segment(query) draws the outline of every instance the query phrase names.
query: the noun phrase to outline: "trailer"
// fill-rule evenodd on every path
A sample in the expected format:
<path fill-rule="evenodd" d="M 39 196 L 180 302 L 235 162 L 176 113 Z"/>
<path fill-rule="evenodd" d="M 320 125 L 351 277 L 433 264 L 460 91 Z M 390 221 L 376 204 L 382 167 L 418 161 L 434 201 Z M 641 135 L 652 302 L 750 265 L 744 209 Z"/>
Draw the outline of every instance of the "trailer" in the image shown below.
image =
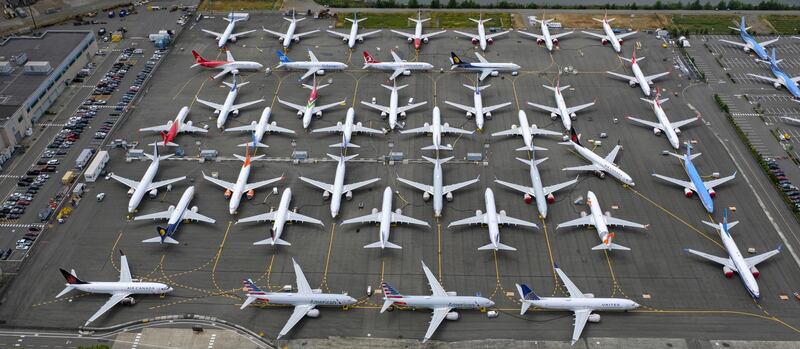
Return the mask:
<path fill-rule="evenodd" d="M 100 151 L 95 157 L 93 161 L 89 165 L 84 174 L 85 181 L 91 183 L 95 182 L 100 175 L 103 171 L 105 166 L 109 159 L 108 151 Z"/>
<path fill-rule="evenodd" d="M 95 150 L 88 148 L 83 150 L 82 151 L 76 160 L 76 167 L 80 168 L 84 168 L 89 162 Z"/>

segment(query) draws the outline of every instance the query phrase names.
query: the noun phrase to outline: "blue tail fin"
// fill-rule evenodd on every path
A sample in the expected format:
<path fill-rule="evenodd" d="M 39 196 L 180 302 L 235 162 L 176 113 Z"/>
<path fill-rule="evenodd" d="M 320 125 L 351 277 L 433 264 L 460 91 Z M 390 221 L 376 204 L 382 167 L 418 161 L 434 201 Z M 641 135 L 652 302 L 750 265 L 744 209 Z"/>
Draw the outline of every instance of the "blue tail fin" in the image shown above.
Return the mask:
<path fill-rule="evenodd" d="M 728 221 L 727 217 L 728 215 L 727 208 L 725 208 L 723 212 L 723 219 L 722 226 L 724 231 L 729 234 L 728 229 Z"/>
<path fill-rule="evenodd" d="M 243 282 L 244 291 L 248 293 L 249 294 L 265 294 L 265 292 L 255 285 L 255 283 L 250 279 L 244 279 Z"/>
<path fill-rule="evenodd" d="M 384 294 L 387 298 L 402 298 L 402 296 L 396 289 L 386 282 L 382 282 L 381 284 Z"/>
<path fill-rule="evenodd" d="M 742 15 L 740 25 L 740 29 L 742 33 L 745 33 L 746 31 L 745 17 L 743 16 Z"/>
<path fill-rule="evenodd" d="M 281 63 L 288 63 L 292 62 L 288 57 L 283 54 L 284 53 L 280 51 L 276 51 Z"/>
<path fill-rule="evenodd" d="M 529 286 L 525 284 L 521 284 L 520 286 L 522 294 L 523 299 L 526 300 L 538 300 L 540 299 L 533 291 Z"/>
<path fill-rule="evenodd" d="M 774 47 L 771 50 L 770 62 L 772 66 L 777 66 L 776 53 L 776 51 Z"/>

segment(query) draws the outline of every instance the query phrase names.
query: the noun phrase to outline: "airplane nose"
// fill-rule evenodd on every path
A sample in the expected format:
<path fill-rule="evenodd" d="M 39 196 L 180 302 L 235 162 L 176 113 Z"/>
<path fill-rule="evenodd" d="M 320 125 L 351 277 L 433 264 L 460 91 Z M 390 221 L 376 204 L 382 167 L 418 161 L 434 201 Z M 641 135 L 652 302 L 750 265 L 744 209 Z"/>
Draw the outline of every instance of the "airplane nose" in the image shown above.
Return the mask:
<path fill-rule="evenodd" d="M 495 302 L 491 301 L 488 302 L 488 307 L 493 307 L 495 304 Z"/>

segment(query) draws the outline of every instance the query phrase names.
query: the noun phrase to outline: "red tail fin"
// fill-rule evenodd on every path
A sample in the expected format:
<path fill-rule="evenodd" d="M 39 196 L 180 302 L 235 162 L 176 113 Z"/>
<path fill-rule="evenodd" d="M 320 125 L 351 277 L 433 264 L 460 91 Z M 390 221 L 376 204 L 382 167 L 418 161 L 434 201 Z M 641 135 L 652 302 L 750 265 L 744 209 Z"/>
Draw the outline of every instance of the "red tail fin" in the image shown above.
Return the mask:
<path fill-rule="evenodd" d="M 244 167 L 246 167 L 250 165 L 251 161 L 251 156 L 249 152 L 249 144 L 247 144 L 246 147 L 246 153 L 245 160 L 243 166 Z"/>
<path fill-rule="evenodd" d="M 363 54 L 363 58 L 364 56 L 365 63 L 370 63 L 368 64 L 375 63 L 379 63 L 379 61 L 378 61 L 371 56 L 367 51 L 364 51 Z"/>
<path fill-rule="evenodd" d="M 196 61 L 196 63 L 202 63 L 207 61 L 202 57 L 201 57 L 199 53 L 198 53 L 194 50 L 192 50 L 192 54 L 194 57 Z"/>
<path fill-rule="evenodd" d="M 631 63 L 634 64 L 636 64 L 636 49 L 634 46 L 632 57 Z"/>
<path fill-rule="evenodd" d="M 165 146 L 167 145 L 168 141 L 168 134 L 162 131 L 161 134 L 164 145 Z"/>

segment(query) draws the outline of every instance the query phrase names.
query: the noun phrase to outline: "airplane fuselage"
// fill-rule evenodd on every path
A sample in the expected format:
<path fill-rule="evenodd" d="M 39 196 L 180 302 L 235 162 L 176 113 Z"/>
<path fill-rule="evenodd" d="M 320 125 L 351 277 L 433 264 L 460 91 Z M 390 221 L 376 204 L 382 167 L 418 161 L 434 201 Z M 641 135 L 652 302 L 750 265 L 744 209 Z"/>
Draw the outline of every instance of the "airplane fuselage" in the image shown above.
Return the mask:
<path fill-rule="evenodd" d="M 296 26 L 297 22 L 296 20 L 292 19 L 285 35 L 282 42 L 284 49 L 288 49 L 289 45 L 290 46 L 296 30 Z"/>
<path fill-rule="evenodd" d="M 663 109 L 658 101 L 654 101 L 653 106 L 653 110 L 659 122 L 662 126 L 666 137 L 674 149 L 680 149 L 680 142 L 677 134 L 675 130 L 672 126 Z"/>
<path fill-rule="evenodd" d="M 572 126 L 571 123 L 571 116 L 568 112 L 563 96 L 560 91 L 559 86 L 556 86 L 556 91 L 554 94 L 555 102 L 561 118 L 562 124 L 566 130 L 570 130 Z"/>
<path fill-rule="evenodd" d="M 771 71 L 776 78 L 780 80 L 787 89 L 792 95 L 792 96 L 796 98 L 800 98 L 800 88 L 797 83 L 794 82 L 791 77 L 790 77 L 784 72 L 776 66 L 772 64 Z"/>
<path fill-rule="evenodd" d="M 543 190 L 543 186 L 541 181 L 541 177 L 539 172 L 538 167 L 535 162 L 535 159 L 531 159 L 532 162 L 529 169 L 533 192 L 532 193 L 536 200 L 537 206 L 538 211 L 543 218 L 546 218 L 548 209 L 547 205 L 546 194 Z"/>
<path fill-rule="evenodd" d="M 635 184 L 631 177 L 627 173 L 623 171 L 614 164 L 606 160 L 592 151 L 573 142 L 569 142 L 573 145 L 574 150 L 583 157 L 591 162 L 595 165 L 601 168 L 602 171 L 611 175 L 623 183 L 632 186 L 636 185 Z"/>
<path fill-rule="evenodd" d="M 474 100 L 473 104 L 476 112 L 474 116 L 475 118 L 476 126 L 478 130 L 482 130 L 484 123 L 484 114 L 483 109 L 481 92 L 479 88 L 476 88 L 473 96 Z"/>
<path fill-rule="evenodd" d="M 390 129 L 395 129 L 397 123 L 399 94 L 397 88 L 393 88 L 390 94 L 390 98 L 388 118 L 389 122 Z"/>
<path fill-rule="evenodd" d="M 302 293 L 275 292 L 268 292 L 263 295 L 249 295 L 263 302 L 272 304 L 289 305 L 305 305 L 310 304 L 318 306 L 341 306 L 354 304 L 356 300 L 349 296 L 341 294 L 319 293 L 304 294 Z"/>
<path fill-rule="evenodd" d="M 713 200 L 702 179 L 690 158 L 686 155 L 684 155 L 684 167 L 687 175 L 696 189 L 695 191 L 698 195 L 701 202 L 708 213 L 713 213 L 714 208 L 713 204 Z"/>
<path fill-rule="evenodd" d="M 234 89 L 231 89 L 222 105 L 222 108 L 218 111 L 219 113 L 216 124 L 217 124 L 218 129 L 222 129 L 224 126 L 230 113 L 233 112 L 232 107 L 235 101 L 238 94 L 238 88 Z"/>
<path fill-rule="evenodd" d="M 448 307 L 456 309 L 474 309 L 490 307 L 494 305 L 494 302 L 484 297 L 471 296 L 409 296 L 403 295 L 402 298 L 397 298 L 396 304 L 400 303 L 405 306 L 412 307 L 433 309 L 445 307 Z"/>
<path fill-rule="evenodd" d="M 769 60 L 769 56 L 765 49 L 751 36 L 746 32 L 745 28 L 741 28 L 740 35 L 741 38 L 750 50 L 754 51 L 758 57 L 762 60 L 767 61 Z M 748 51 L 747 49 L 744 51 Z"/>
<path fill-rule="evenodd" d="M 249 176 L 251 168 L 251 164 L 245 164 L 240 171 L 229 201 L 229 213 L 233 215 L 237 212 L 239 206 L 243 195 L 245 194 L 245 190 Z"/>
<path fill-rule="evenodd" d="M 167 233 L 166 235 L 171 237 L 177 230 L 183 219 L 183 216 L 193 198 L 195 191 L 195 186 L 189 186 L 182 195 L 178 203 L 174 208 L 168 220 Z"/>
<path fill-rule="evenodd" d="M 598 200 L 596 196 L 593 192 L 589 191 L 587 195 L 587 199 L 590 209 L 590 213 L 594 222 L 594 227 L 601 241 L 605 242 L 609 232 L 604 215 L 600 206 Z"/>
<path fill-rule="evenodd" d="M 309 127 L 311 122 L 315 105 L 318 98 L 316 86 L 311 92 L 308 98 L 305 110 L 304 109 L 302 120 L 304 130 Z"/>
<path fill-rule="evenodd" d="M 272 227 L 271 231 L 273 240 L 272 241 L 273 245 L 280 237 L 284 228 L 286 222 L 287 214 L 289 207 L 291 201 L 292 193 L 290 188 L 286 188 L 283 193 L 278 207 Z"/>
<path fill-rule="evenodd" d="M 441 164 L 437 161 L 434 165 L 432 186 L 433 188 L 433 204 L 434 214 L 436 217 L 440 217 L 443 209 L 443 172 Z"/>
<path fill-rule="evenodd" d="M 379 62 L 377 63 L 367 63 L 365 68 L 370 69 L 388 71 L 393 71 L 397 69 L 412 70 L 429 70 L 434 67 L 430 63 L 422 62 Z"/>
<path fill-rule="evenodd" d="M 433 111 L 431 128 L 432 134 L 432 142 L 435 147 L 441 146 L 442 130 L 440 111 L 438 107 L 434 107 Z"/>
<path fill-rule="evenodd" d="M 387 187 L 384 191 L 383 195 L 381 213 L 379 231 L 379 240 L 381 244 L 381 248 L 385 248 L 385 244 L 389 239 L 390 230 L 392 222 L 391 218 L 392 214 L 392 197 L 393 193 L 391 188 Z"/>
<path fill-rule="evenodd" d="M 524 302 L 535 306 L 539 308 L 570 311 L 581 310 L 588 309 L 592 311 L 623 311 L 632 310 L 638 308 L 639 304 L 631 300 L 620 298 L 595 298 L 583 297 L 579 298 L 561 297 L 540 297 L 540 300 L 525 300 Z"/>
<path fill-rule="evenodd" d="M 266 107 L 263 111 L 254 131 L 256 142 L 261 142 L 262 139 L 267 130 L 267 128 L 271 114 L 271 107 Z"/>
<path fill-rule="evenodd" d="M 636 82 L 640 87 L 642 91 L 646 96 L 650 96 L 651 91 L 650 84 L 645 77 L 638 63 L 632 63 L 631 68 L 634 75 L 637 81 Z"/>
<path fill-rule="evenodd" d="M 354 108 L 349 108 L 347 112 L 345 122 L 342 128 L 343 148 L 346 148 L 350 142 L 352 137 L 352 133 L 355 113 Z"/>
<path fill-rule="evenodd" d="M 514 63 L 496 63 L 490 62 L 486 63 L 476 62 L 467 63 L 456 65 L 457 68 L 467 71 L 481 72 L 485 69 L 490 69 L 497 72 L 512 71 L 520 70 L 520 66 Z"/>
<path fill-rule="evenodd" d="M 416 50 L 419 50 L 422 40 L 422 31 L 423 21 L 422 23 L 421 18 L 416 22 L 415 29 L 415 33 L 413 41 L 413 44 Z"/>
<path fill-rule="evenodd" d="M 499 249 L 500 239 L 500 234 L 496 208 L 493 193 L 491 189 L 487 188 L 485 192 L 486 223 L 488 228 L 490 241 L 495 248 L 495 249 Z"/>
<path fill-rule="evenodd" d="M 346 168 L 344 158 L 342 158 L 337 165 L 334 182 L 332 186 L 331 200 L 331 204 L 330 208 L 332 217 L 335 218 L 338 214 L 340 209 L 341 203 L 341 198 L 344 193 L 343 192 L 344 183 Z"/>
<path fill-rule="evenodd" d="M 162 294 L 172 292 L 172 288 L 162 283 L 146 282 L 90 282 L 86 284 L 67 284 L 67 286 L 71 286 L 75 289 L 84 292 L 98 294 L 113 294 L 119 292 L 123 292 L 133 294 Z"/>
<path fill-rule="evenodd" d="M 350 49 L 354 48 L 354 47 L 356 43 L 358 32 L 358 20 L 355 20 L 352 25 L 351 28 L 348 40 L 348 46 Z"/>
<path fill-rule="evenodd" d="M 533 151 L 533 138 L 530 131 L 530 127 L 528 124 L 528 120 L 525 112 L 520 109 L 518 113 L 518 120 L 521 125 L 518 126 L 525 145 L 530 151 Z"/>
<path fill-rule="evenodd" d="M 760 291 L 757 282 L 734 240 L 732 238 L 727 230 L 720 226 L 718 227 L 723 245 L 728 254 L 731 261 L 736 268 L 736 271 L 739 275 L 745 287 L 754 299 L 760 299 Z"/>
<path fill-rule="evenodd" d="M 615 52 L 619 53 L 621 52 L 621 48 L 619 40 L 617 39 L 615 34 L 609 23 L 609 22 L 604 19 L 602 23 L 604 32 L 613 48 Z"/>
<path fill-rule="evenodd" d="M 482 22 L 480 22 L 479 21 L 477 31 L 478 29 L 478 36 L 477 36 L 481 50 L 485 52 L 485 51 L 487 47 L 487 41 L 485 32 L 485 28 Z"/>
<path fill-rule="evenodd" d="M 235 20 L 231 19 L 223 33 L 220 36 L 218 42 L 218 48 L 220 48 L 221 49 L 225 47 L 227 43 L 230 39 L 230 37 L 234 30 L 236 21 Z"/>
<path fill-rule="evenodd" d="M 550 34 L 549 29 L 545 20 L 540 21 L 540 26 L 545 45 L 548 51 L 553 51 L 553 41 Z"/>
<path fill-rule="evenodd" d="M 133 213 L 136 209 L 140 203 L 145 194 L 147 193 L 150 186 L 158 171 L 159 161 L 157 156 L 151 163 L 148 167 L 144 175 L 135 189 L 129 201 L 128 208 L 128 213 Z"/>

